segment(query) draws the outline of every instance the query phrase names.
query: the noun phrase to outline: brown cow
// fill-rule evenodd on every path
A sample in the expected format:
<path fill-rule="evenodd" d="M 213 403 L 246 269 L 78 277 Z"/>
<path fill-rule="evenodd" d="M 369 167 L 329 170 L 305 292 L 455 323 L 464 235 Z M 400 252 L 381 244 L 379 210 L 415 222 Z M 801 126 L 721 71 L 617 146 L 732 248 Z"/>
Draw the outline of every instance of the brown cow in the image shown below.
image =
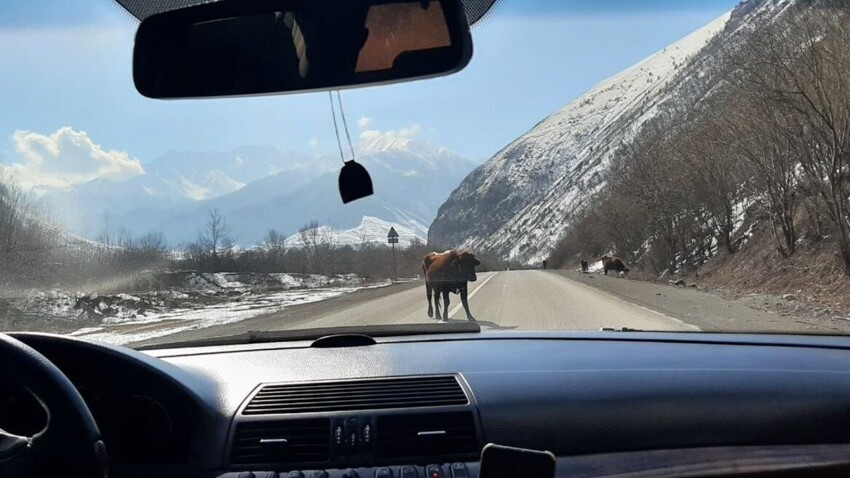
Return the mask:
<path fill-rule="evenodd" d="M 606 256 L 601 257 L 604 273 L 605 276 L 610 269 L 619 273 L 627 273 L 630 269 L 626 267 L 624 263 L 620 258 L 613 256 Z"/>
<path fill-rule="evenodd" d="M 589 265 L 587 261 L 583 259 L 581 259 L 580 263 L 581 269 L 581 273 L 584 274 L 588 274 L 589 270 Z"/>
<path fill-rule="evenodd" d="M 481 264 L 472 253 L 451 250 L 443 253 L 430 253 L 423 258 L 422 268 L 425 276 L 426 292 L 428 303 L 428 316 L 433 317 L 435 307 L 437 320 L 448 320 L 449 310 L 449 293 L 451 292 L 459 294 L 468 320 L 475 321 L 469 309 L 467 283 L 477 281 L 475 267 Z M 444 308 L 443 315 L 440 310 L 440 297 L 442 293 Z M 432 304 L 432 292 L 434 293 L 433 308 Z"/>

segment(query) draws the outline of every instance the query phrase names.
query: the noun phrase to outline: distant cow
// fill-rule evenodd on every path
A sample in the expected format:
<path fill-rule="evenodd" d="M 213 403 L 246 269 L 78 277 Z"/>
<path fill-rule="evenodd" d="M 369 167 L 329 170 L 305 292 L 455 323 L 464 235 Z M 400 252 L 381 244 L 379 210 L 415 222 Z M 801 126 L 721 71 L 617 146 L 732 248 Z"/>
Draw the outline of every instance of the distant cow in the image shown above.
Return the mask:
<path fill-rule="evenodd" d="M 615 271 L 619 273 L 624 273 L 629 272 L 630 269 L 626 267 L 622 260 L 620 258 L 613 256 L 608 256 L 606 255 L 601 258 L 604 273 L 606 276 L 609 270 Z"/>
<path fill-rule="evenodd" d="M 589 270 L 589 266 L 587 261 L 583 259 L 580 261 L 581 267 L 581 273 L 584 274 L 588 274 Z"/>
<path fill-rule="evenodd" d="M 452 250 L 443 253 L 430 253 L 424 257 L 422 266 L 425 277 L 426 291 L 428 302 L 428 316 L 433 318 L 435 307 L 437 320 L 448 320 L 449 310 L 449 292 L 459 294 L 468 320 L 475 321 L 469 309 L 467 283 L 477 281 L 475 267 L 481 264 L 472 253 Z M 440 310 L 440 297 L 442 293 L 444 305 L 443 315 Z M 434 295 L 432 308 L 432 291 Z"/>

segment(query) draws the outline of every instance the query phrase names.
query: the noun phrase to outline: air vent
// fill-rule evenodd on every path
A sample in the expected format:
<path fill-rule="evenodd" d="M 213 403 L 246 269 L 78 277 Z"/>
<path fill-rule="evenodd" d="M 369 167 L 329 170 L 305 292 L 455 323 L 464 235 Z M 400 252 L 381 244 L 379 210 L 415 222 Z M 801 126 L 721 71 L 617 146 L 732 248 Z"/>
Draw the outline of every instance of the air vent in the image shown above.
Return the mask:
<path fill-rule="evenodd" d="M 243 411 L 243 415 L 254 415 L 367 410 L 455 405 L 465 405 L 469 402 L 455 376 L 435 376 L 433 377 L 420 377 L 362 380 L 339 382 L 319 382 L 295 384 L 266 385 L 253 397 Z"/>
<path fill-rule="evenodd" d="M 235 464 L 294 463 L 321 463 L 328 462 L 330 458 L 330 422 L 327 418 L 326 419 L 302 420 L 243 423 L 238 424 L 235 432 L 231 458 L 231 462 Z"/>
<path fill-rule="evenodd" d="M 378 417 L 376 424 L 376 457 L 382 459 L 414 459 L 430 457 L 445 459 L 454 456 L 475 454 L 479 452 L 474 419 L 470 412 L 453 412 L 451 413 L 404 415 L 390 415 Z"/>

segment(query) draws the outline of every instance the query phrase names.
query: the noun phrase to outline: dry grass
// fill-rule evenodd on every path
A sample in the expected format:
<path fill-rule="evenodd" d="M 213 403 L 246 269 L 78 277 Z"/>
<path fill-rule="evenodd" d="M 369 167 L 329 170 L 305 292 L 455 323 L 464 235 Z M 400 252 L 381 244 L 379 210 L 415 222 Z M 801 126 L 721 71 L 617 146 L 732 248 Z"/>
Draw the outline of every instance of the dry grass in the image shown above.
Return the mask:
<path fill-rule="evenodd" d="M 767 224 L 760 224 L 749 241 L 736 254 L 720 253 L 697 272 L 690 275 L 688 280 L 697 282 L 702 286 L 721 291 L 729 295 L 738 297 L 755 293 L 775 295 L 793 294 L 797 300 L 807 302 L 814 308 L 828 309 L 830 315 L 841 315 L 846 317 L 850 309 L 850 279 L 843 271 L 835 244 L 828 237 L 818 241 L 801 241 L 797 252 L 789 258 L 783 257 L 777 250 Z"/>

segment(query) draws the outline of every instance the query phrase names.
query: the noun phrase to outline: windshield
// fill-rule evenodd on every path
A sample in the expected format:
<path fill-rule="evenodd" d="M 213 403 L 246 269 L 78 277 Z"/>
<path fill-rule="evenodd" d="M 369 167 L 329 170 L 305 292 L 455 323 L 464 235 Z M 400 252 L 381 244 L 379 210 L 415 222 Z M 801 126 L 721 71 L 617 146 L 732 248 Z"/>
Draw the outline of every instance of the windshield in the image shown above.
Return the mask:
<path fill-rule="evenodd" d="M 0 331 L 44 331 L 130 346 L 191 342 L 261 332 L 476 322 L 482 330 L 739 332 L 846 334 L 850 328 L 850 31 L 850 14 L 840 1 L 733 0 L 667 1 L 505 1 L 471 29 L 475 53 L 467 69 L 443 78 L 328 93 L 169 101 L 146 99 L 133 88 L 132 55 L 137 19 L 111 0 L 29 2 L 11 0 L 0 7 Z M 338 188 L 340 169 L 353 158 L 370 174 L 375 194 L 343 204 Z"/>

